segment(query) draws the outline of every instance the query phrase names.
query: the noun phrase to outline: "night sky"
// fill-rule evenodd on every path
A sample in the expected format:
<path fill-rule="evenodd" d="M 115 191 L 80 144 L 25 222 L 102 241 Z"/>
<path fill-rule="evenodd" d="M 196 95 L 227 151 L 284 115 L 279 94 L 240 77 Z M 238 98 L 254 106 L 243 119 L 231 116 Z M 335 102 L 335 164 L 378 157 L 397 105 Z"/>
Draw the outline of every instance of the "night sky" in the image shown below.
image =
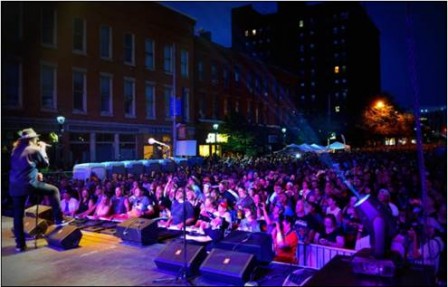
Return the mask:
<path fill-rule="evenodd" d="M 390 93 L 402 108 L 414 109 L 415 99 L 414 86 L 416 90 L 420 107 L 447 106 L 447 2 L 389 2 L 371 1 L 362 3 L 370 17 L 381 33 L 381 76 L 382 90 Z M 196 31 L 202 28 L 212 32 L 212 41 L 227 47 L 231 47 L 231 8 L 252 4 L 256 10 L 262 13 L 271 13 L 277 11 L 275 2 L 226 1 L 210 2 L 196 1 L 169 2 L 162 3 L 188 15 L 196 20 Z M 406 21 L 408 8 L 412 21 L 412 38 L 415 44 L 415 56 L 417 79 L 415 84 L 410 81 L 410 62 L 408 56 L 408 37 Z"/>

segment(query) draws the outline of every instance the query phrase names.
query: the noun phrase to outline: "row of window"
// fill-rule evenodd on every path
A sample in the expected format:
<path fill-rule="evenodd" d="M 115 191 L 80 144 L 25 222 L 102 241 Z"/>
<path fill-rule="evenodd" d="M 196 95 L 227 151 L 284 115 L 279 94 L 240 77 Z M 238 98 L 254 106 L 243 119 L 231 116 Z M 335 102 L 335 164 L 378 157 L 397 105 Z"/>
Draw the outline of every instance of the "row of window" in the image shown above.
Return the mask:
<path fill-rule="evenodd" d="M 2 105 L 17 108 L 22 106 L 22 94 L 21 90 L 22 68 L 19 62 L 7 61 L 2 83 Z M 41 109 L 47 111 L 57 111 L 57 66 L 49 63 L 42 63 L 40 69 L 40 77 Z M 184 120 L 189 121 L 189 105 L 190 92 L 188 88 L 183 88 L 180 100 L 173 101 L 172 86 L 164 86 L 163 91 L 164 111 L 165 119 L 169 119 L 174 113 L 178 116 L 183 116 Z M 73 112 L 83 114 L 87 113 L 87 70 L 79 68 L 73 68 L 72 73 L 72 86 Z M 106 73 L 100 73 L 99 86 L 100 114 L 104 116 L 113 116 L 113 75 Z M 136 118 L 136 79 L 129 77 L 123 78 L 123 99 L 125 116 L 131 118 Z M 156 119 L 156 99 L 160 98 L 155 93 L 156 83 L 145 81 L 145 111 L 147 119 Z"/>
<path fill-rule="evenodd" d="M 43 46 L 55 48 L 57 45 L 57 20 L 57 15 L 56 10 L 49 8 L 43 8 L 42 13 L 41 42 Z M 81 18 L 73 18 L 73 53 L 87 54 L 86 20 Z M 112 37 L 112 27 L 107 25 L 101 25 L 99 32 L 99 49 L 101 58 L 107 60 L 113 60 Z M 123 39 L 123 58 L 125 64 L 135 66 L 135 35 L 132 33 L 125 33 Z M 156 70 L 154 57 L 155 53 L 155 40 L 146 37 L 144 44 L 145 57 L 144 62 L 145 68 L 152 70 Z M 163 46 L 163 71 L 168 74 L 173 74 L 173 69 L 175 46 L 171 44 L 167 44 Z M 186 49 L 181 49 L 180 58 L 181 56 L 181 76 L 188 79 L 189 64 L 188 62 L 189 54 Z"/>
<path fill-rule="evenodd" d="M 244 77 L 241 74 L 241 68 L 235 65 L 233 79 L 236 86 L 244 85 L 251 94 L 253 93 L 267 97 L 271 94 L 280 98 L 288 97 L 291 93 L 290 89 L 280 84 L 269 75 L 265 77 L 251 73 L 246 73 Z M 231 72 L 227 66 L 222 69 L 222 77 L 221 79 L 217 63 L 211 63 L 211 81 L 212 85 L 218 85 L 222 79 L 223 86 L 229 88 L 230 86 L 230 76 Z M 197 61 L 197 77 L 199 81 L 204 81 L 205 77 L 204 64 L 202 60 Z"/>

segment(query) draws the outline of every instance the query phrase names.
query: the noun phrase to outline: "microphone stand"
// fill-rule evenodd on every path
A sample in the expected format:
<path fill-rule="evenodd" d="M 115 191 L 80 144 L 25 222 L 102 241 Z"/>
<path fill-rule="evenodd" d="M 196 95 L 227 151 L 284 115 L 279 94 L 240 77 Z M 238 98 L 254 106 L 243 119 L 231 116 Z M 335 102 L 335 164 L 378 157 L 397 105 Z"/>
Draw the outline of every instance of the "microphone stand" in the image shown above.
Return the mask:
<path fill-rule="evenodd" d="M 182 281 L 183 285 L 189 286 L 193 286 L 193 284 L 188 277 L 188 273 L 187 252 L 186 226 L 186 201 L 187 203 L 186 194 L 186 190 L 187 189 L 183 188 L 183 267 L 181 267 L 178 273 L 178 275 L 174 278 L 165 278 L 157 279 L 153 280 L 153 283 L 168 282 L 173 282 Z"/>

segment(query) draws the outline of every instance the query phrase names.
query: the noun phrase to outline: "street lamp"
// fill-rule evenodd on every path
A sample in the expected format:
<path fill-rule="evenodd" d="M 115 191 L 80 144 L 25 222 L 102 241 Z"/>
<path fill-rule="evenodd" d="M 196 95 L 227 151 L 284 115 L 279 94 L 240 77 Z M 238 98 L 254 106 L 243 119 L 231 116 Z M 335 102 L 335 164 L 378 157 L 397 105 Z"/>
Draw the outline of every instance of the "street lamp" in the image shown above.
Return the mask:
<path fill-rule="evenodd" d="M 282 128 L 281 131 L 283 135 L 283 144 L 286 145 L 286 128 Z"/>
<path fill-rule="evenodd" d="M 58 116 L 57 115 L 56 120 L 59 126 L 58 137 L 58 144 L 59 148 L 58 163 L 59 165 L 63 166 L 63 149 L 62 136 L 64 132 L 64 126 L 66 119 L 64 116 Z"/>
<path fill-rule="evenodd" d="M 219 124 L 215 124 L 217 123 L 213 124 L 213 128 L 215 132 L 215 154 L 218 154 L 217 150 L 218 144 L 218 131 L 217 133 L 219 126 Z"/>
<path fill-rule="evenodd" d="M 170 154 L 171 147 L 169 145 L 162 142 L 158 141 L 153 138 L 150 138 L 149 137 L 148 142 L 150 145 L 157 144 L 167 147 L 168 151 L 168 157 L 172 156 Z"/>

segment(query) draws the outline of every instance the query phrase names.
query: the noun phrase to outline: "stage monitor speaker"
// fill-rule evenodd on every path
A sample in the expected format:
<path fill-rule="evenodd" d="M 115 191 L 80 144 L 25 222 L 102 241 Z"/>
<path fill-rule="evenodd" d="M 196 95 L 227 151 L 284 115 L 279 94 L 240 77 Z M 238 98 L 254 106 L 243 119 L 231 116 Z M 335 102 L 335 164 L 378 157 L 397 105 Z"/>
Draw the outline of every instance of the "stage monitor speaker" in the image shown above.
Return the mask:
<path fill-rule="evenodd" d="M 184 241 L 171 241 L 154 260 L 157 267 L 164 270 L 175 272 L 179 272 L 184 266 Z M 187 271 L 186 269 L 187 276 L 194 275 L 198 274 L 199 270 L 199 265 L 202 263 L 206 256 L 206 251 L 204 247 L 199 245 L 192 245 L 187 243 L 186 248 L 186 253 Z"/>
<path fill-rule="evenodd" d="M 78 247 L 80 241 L 82 237 L 82 233 L 79 228 L 70 225 L 59 227 L 52 225 L 47 233 L 46 238 L 48 245 L 54 247 L 62 249 L 69 249 Z"/>
<path fill-rule="evenodd" d="M 250 279 L 250 276 L 256 265 L 255 255 L 242 252 L 238 252 L 214 248 L 211 251 L 200 267 L 200 274 L 205 278 L 233 284 L 237 285 L 241 285 Z"/>
<path fill-rule="evenodd" d="M 129 243 L 143 245 L 151 244 L 157 242 L 158 237 L 157 226 L 157 222 L 156 220 L 141 218 L 132 218 L 121 223 L 117 225 L 116 230 L 116 236 L 120 237 L 124 242 Z"/>
<path fill-rule="evenodd" d="M 43 219 L 38 218 L 37 221 L 37 226 L 36 223 L 36 218 L 29 217 L 25 217 L 24 220 L 24 231 L 26 236 L 33 237 L 39 234 L 43 234 L 47 231 L 48 225 L 47 221 Z"/>
<path fill-rule="evenodd" d="M 52 209 L 50 206 L 42 205 L 35 205 L 30 207 L 25 210 L 25 216 L 33 218 L 36 218 L 36 213 L 38 213 L 38 215 L 37 217 L 48 221 L 51 222 L 53 222 L 53 214 Z"/>
<path fill-rule="evenodd" d="M 257 262 L 263 264 L 268 264 L 272 261 L 274 257 L 274 253 L 272 247 L 273 244 L 271 235 L 263 232 L 249 232 L 236 230 L 232 232 L 214 246 L 217 248 L 248 253 L 253 254 Z"/>

